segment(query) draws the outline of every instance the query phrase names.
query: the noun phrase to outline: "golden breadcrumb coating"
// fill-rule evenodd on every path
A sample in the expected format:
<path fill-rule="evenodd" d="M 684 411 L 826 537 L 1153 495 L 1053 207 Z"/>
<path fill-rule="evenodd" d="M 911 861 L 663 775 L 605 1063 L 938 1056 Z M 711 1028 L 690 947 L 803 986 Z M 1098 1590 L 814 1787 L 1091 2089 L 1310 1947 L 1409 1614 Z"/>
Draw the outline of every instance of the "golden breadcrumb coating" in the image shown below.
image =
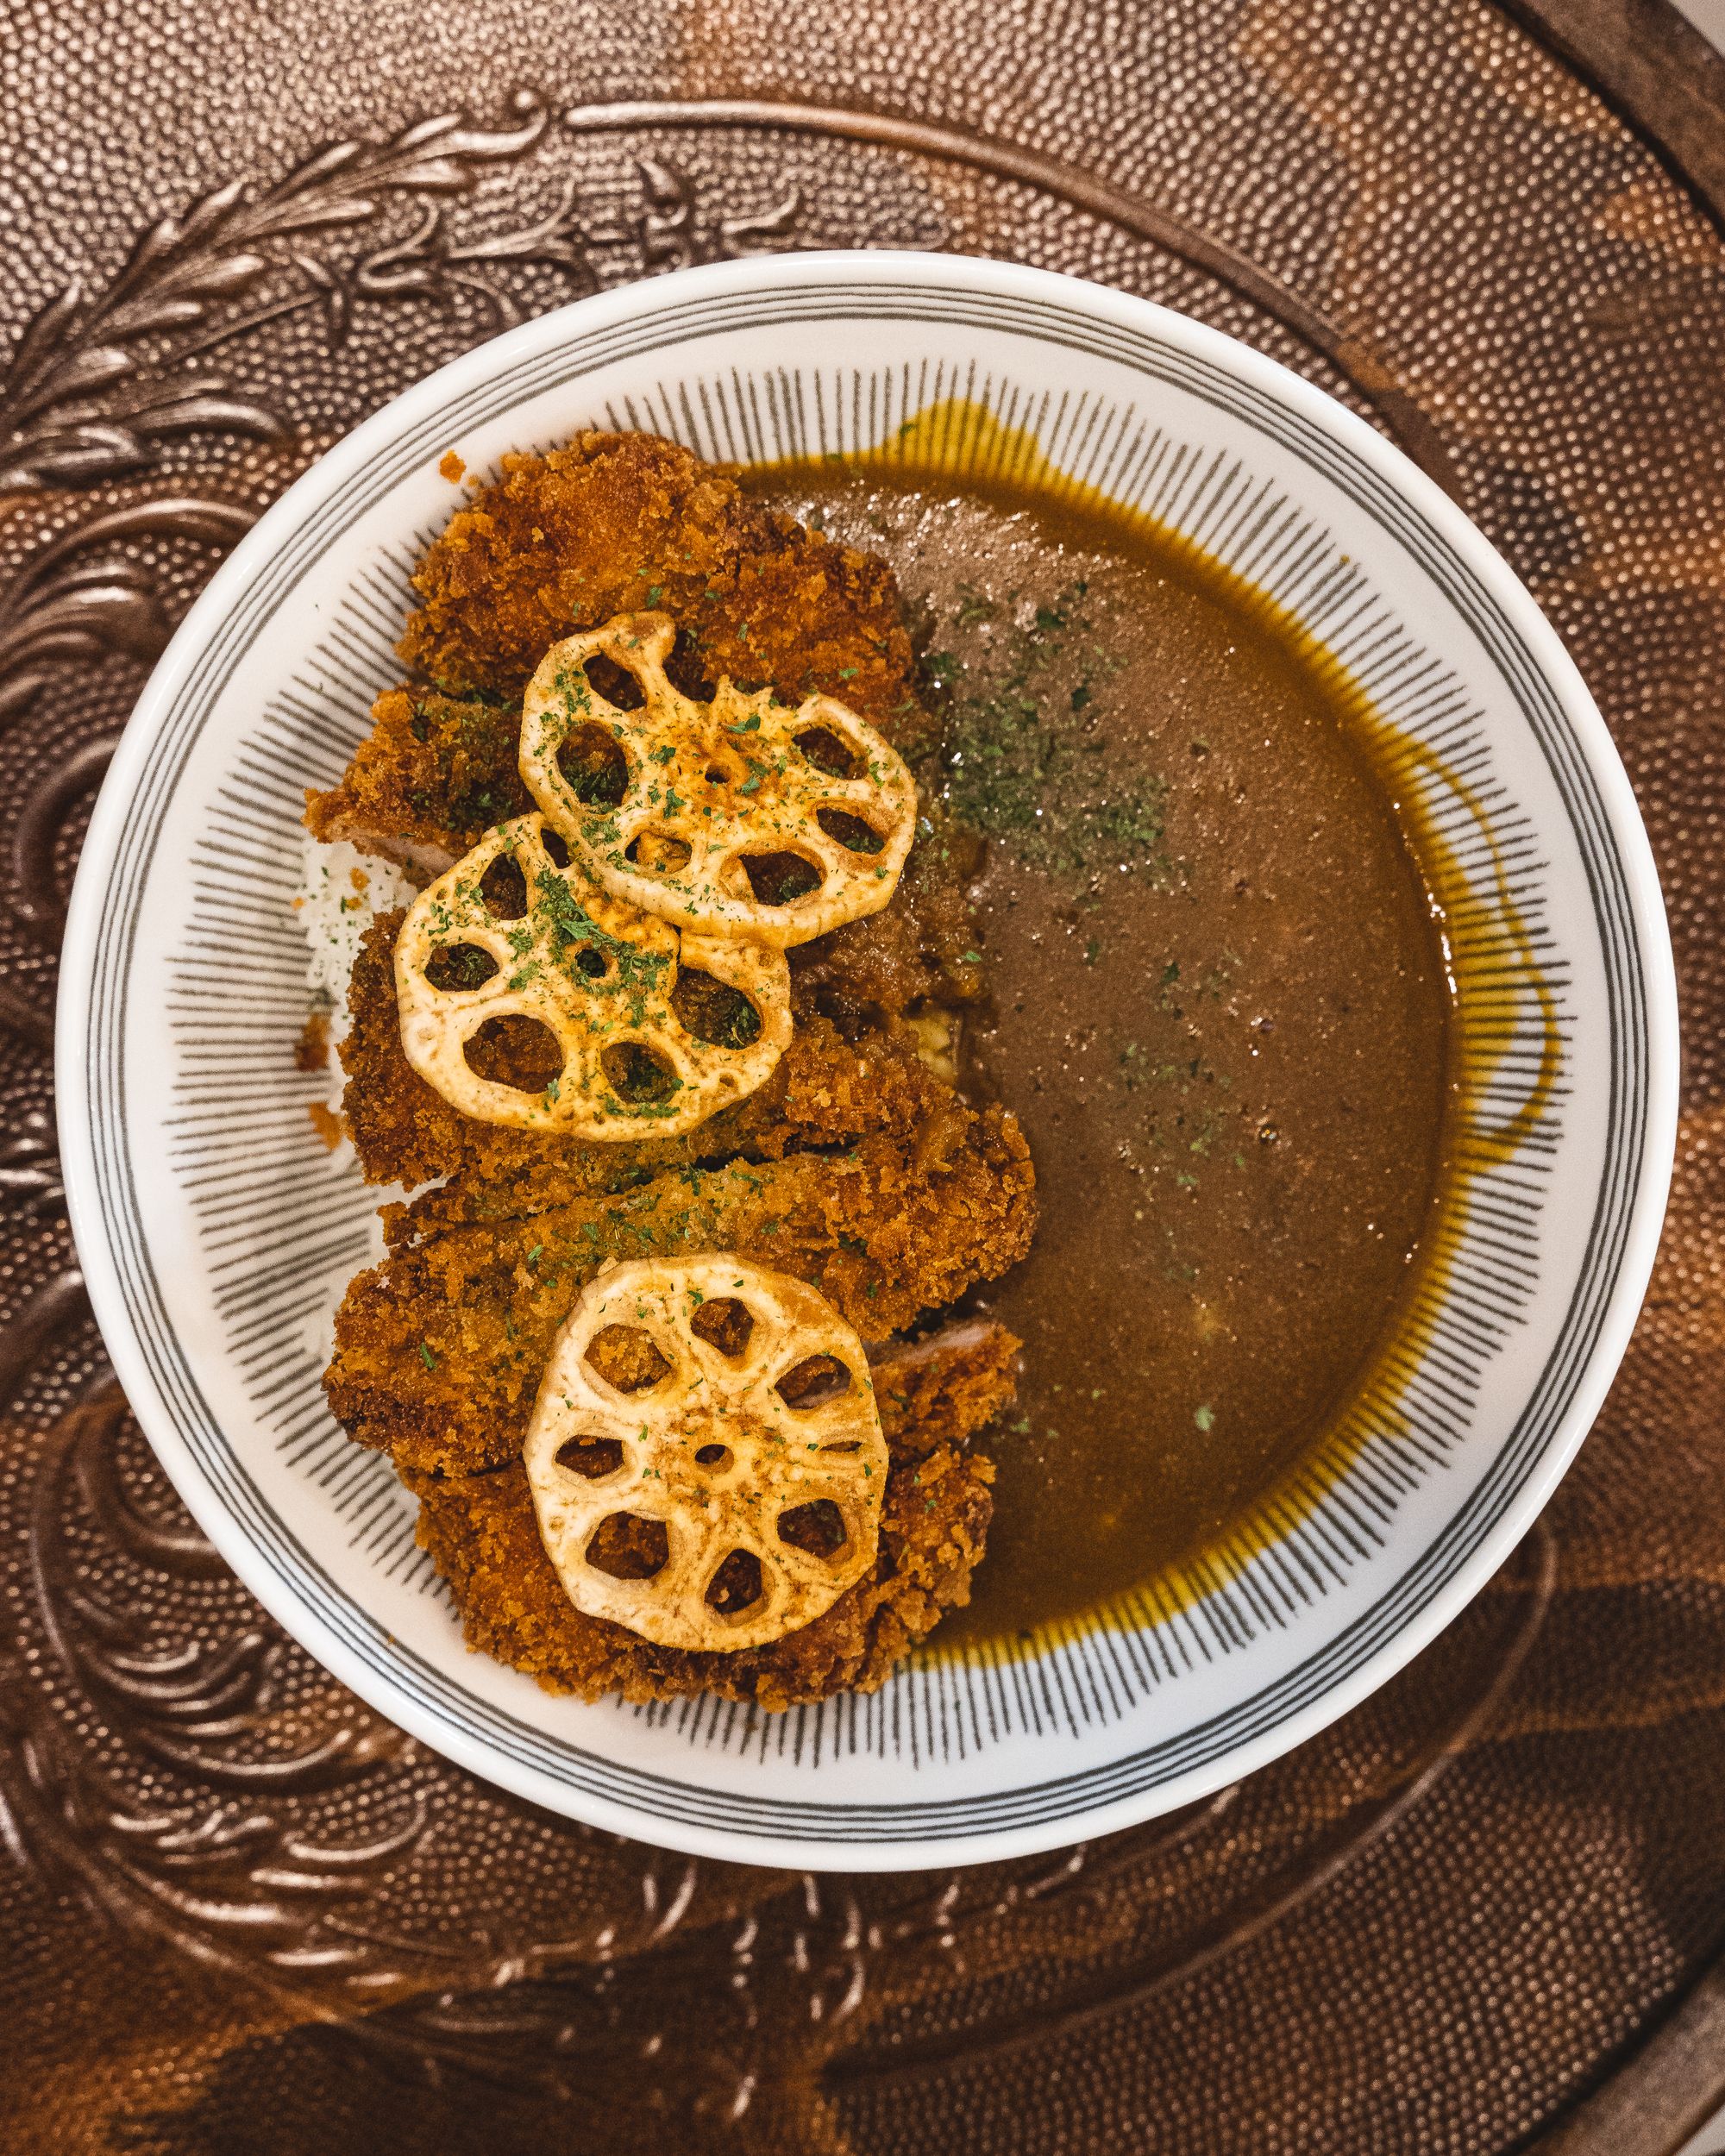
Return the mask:
<path fill-rule="evenodd" d="M 305 823 L 314 836 L 325 842 L 345 839 L 366 851 L 395 861 L 419 879 L 429 881 L 465 852 L 490 828 L 534 806 L 518 771 L 517 749 L 521 718 L 519 701 L 510 704 L 475 696 L 456 699 L 430 690 L 396 688 L 380 696 L 372 710 L 373 726 L 336 788 L 308 793 Z"/>
<path fill-rule="evenodd" d="M 970 1572 L 982 1554 L 991 1507 L 992 1463 L 942 1447 L 918 1469 L 889 1478 L 881 1527 L 881 1560 L 813 1622 L 766 1645 L 737 1652 L 693 1654 L 651 1645 L 622 1628 L 581 1613 L 570 1602 L 541 1544 L 524 1470 L 518 1461 L 496 1473 L 420 1489 L 419 1537 L 451 1585 L 469 1645 L 531 1674 L 547 1689 L 593 1699 L 612 1692 L 638 1702 L 708 1691 L 775 1711 L 825 1698 L 841 1689 L 875 1690 L 949 1609 L 969 1601 Z"/>
<path fill-rule="evenodd" d="M 902 754 L 926 746 L 931 725 L 917 698 L 913 653 L 892 572 L 882 561 L 837 545 L 750 499 L 729 473 L 657 436 L 593 431 L 546 454 L 505 456 L 499 480 L 480 490 L 430 548 L 412 579 L 421 601 L 398 647 L 405 660 L 450 694 L 480 692 L 517 699 L 550 644 L 628 611 L 662 610 L 679 623 L 678 657 L 670 671 L 689 694 L 701 693 L 724 675 L 795 703 L 817 692 L 836 696 L 876 725 Z"/>
<path fill-rule="evenodd" d="M 794 1012 L 821 1011 L 850 1031 L 868 1024 L 899 1030 L 926 1004 L 950 1010 L 982 999 L 986 983 L 976 924 L 967 891 L 982 868 L 982 843 L 938 813 L 920 817 L 919 833 L 892 900 L 881 912 L 837 929 L 790 951 Z"/>
<path fill-rule="evenodd" d="M 959 1445 L 1010 1405 L 1015 1395 L 1021 1342 L 1005 1327 L 989 1319 L 970 1319 L 950 1323 L 921 1340 L 888 1344 L 870 1357 L 870 1372 L 884 1431 L 894 1461 L 916 1460 L 941 1445 Z"/>
<path fill-rule="evenodd" d="M 1035 1213 L 1030 1161 L 1017 1125 L 995 1108 L 978 1112 L 954 1100 L 940 1119 L 908 1134 L 874 1133 L 838 1154 L 795 1154 L 780 1161 L 666 1171 L 621 1195 L 586 1193 L 526 1218 L 448 1228 L 397 1251 L 351 1282 L 336 1318 L 336 1351 L 323 1381 L 332 1410 L 357 1442 L 390 1451 L 400 1464 L 467 1474 L 518 1455 L 552 1340 L 579 1294 L 605 1260 L 724 1250 L 811 1282 L 864 1338 L 885 1339 L 1011 1264 L 1027 1251 Z M 411 1232 L 411 1218 L 396 1222 L 398 1238 Z"/>

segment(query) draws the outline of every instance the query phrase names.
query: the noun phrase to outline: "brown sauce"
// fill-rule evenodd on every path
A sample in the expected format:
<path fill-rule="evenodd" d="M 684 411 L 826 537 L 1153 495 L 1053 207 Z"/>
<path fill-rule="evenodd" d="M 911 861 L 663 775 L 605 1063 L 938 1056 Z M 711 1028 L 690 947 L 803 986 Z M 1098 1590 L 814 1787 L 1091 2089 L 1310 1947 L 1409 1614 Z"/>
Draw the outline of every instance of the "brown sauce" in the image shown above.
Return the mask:
<path fill-rule="evenodd" d="M 1042 1219 L 1032 1257 L 974 1300 L 1026 1341 L 1019 1407 L 989 1445 L 999 1463 L 994 1520 L 970 1608 L 946 1620 L 941 1645 L 1005 1639 L 1097 1608 L 1149 1581 L 1183 1578 L 1330 1435 L 1410 1289 L 1442 1179 L 1452 1076 L 1450 992 L 1438 917 L 1364 724 L 1333 671 L 1224 575 L 1142 523 L 1019 487 L 902 472 L 786 469 L 755 483 L 778 505 L 892 561 L 949 712 L 950 805 L 990 838 L 978 894 L 992 1000 L 962 1042 L 963 1084 L 1016 1111 L 1038 1166 Z"/>

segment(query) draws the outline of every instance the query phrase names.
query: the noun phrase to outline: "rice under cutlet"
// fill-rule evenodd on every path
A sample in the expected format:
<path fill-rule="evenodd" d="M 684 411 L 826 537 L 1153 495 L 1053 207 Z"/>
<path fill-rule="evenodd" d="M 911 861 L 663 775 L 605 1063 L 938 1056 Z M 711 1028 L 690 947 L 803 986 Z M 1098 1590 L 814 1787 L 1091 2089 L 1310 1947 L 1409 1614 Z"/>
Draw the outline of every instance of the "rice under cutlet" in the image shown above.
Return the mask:
<path fill-rule="evenodd" d="M 958 1448 L 1011 1401 L 1019 1342 L 1000 1326 L 970 1326 L 875 1366 L 875 1389 L 893 1462 L 883 1503 L 881 1552 L 874 1570 L 809 1625 L 764 1646 L 732 1654 L 686 1652 L 656 1646 L 571 1604 L 542 1545 L 524 1470 L 517 1462 L 494 1472 L 443 1479 L 410 1473 L 405 1478 L 421 1499 L 419 1539 L 450 1583 L 470 1645 L 533 1675 L 545 1689 L 593 1698 L 617 1691 L 630 1700 L 664 1699 L 704 1691 L 775 1710 L 818 1701 L 842 1689 L 875 1690 L 948 1610 L 969 1602 L 971 1571 L 982 1555 L 991 1507 L 992 1462 Z"/>
<path fill-rule="evenodd" d="M 461 1113 L 411 1068 L 402 1048 L 393 962 L 393 945 L 405 916 L 398 912 L 380 916 L 366 933 L 351 976 L 348 1000 L 353 1025 L 339 1052 L 348 1076 L 343 1112 L 367 1180 L 411 1186 L 448 1177 L 448 1188 L 428 1194 L 428 1217 L 438 1223 L 525 1214 L 582 1188 L 616 1190 L 662 1169 L 743 1154 L 757 1160 L 850 1141 L 870 1131 L 914 1129 L 941 1115 L 951 1094 L 905 1042 L 880 1033 L 862 1033 L 853 1045 L 827 1018 L 806 1016 L 768 1081 L 756 1093 L 679 1138 L 599 1142 L 486 1123 Z"/>
<path fill-rule="evenodd" d="M 623 612 L 657 608 L 673 616 L 681 632 L 670 673 L 691 693 L 725 675 L 748 687 L 770 686 L 792 703 L 819 692 L 840 698 L 909 755 L 926 744 L 932 729 L 917 696 L 913 656 L 893 573 L 883 561 L 841 546 L 749 498 L 731 474 L 662 437 L 593 431 L 546 454 L 505 456 L 499 480 L 480 490 L 429 549 L 412 578 L 420 602 L 398 646 L 403 658 L 445 692 L 518 698 L 550 644 Z"/>
<path fill-rule="evenodd" d="M 462 1475 L 497 1465 L 519 1453 L 540 1378 L 559 1326 L 605 1260 L 724 1251 L 809 1281 L 865 1339 L 903 1332 L 980 1280 L 995 1277 L 1027 1251 L 1034 1218 L 1033 1175 L 1018 1125 L 995 1107 L 979 1111 L 953 1099 L 938 1121 L 909 1134 L 872 1134 L 839 1155 L 795 1154 L 778 1162 L 667 1171 L 622 1195 L 587 1193 L 526 1219 L 449 1228 L 391 1257 L 351 1282 L 336 1318 L 336 1350 L 323 1383 L 333 1412 L 357 1442 L 390 1451 L 399 1464 Z"/>

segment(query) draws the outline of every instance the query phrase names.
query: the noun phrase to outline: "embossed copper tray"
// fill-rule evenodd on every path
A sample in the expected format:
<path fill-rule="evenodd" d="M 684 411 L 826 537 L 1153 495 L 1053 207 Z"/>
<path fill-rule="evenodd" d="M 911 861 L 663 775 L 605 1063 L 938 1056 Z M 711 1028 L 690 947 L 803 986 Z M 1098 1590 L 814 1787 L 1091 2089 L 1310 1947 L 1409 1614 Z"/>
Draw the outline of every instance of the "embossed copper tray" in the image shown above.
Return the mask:
<path fill-rule="evenodd" d="M 1647 56 L 1601 0 L 1564 13 L 1565 46 L 1613 68 L 1609 93 L 1488 5 L 1138 3 L 1057 15 L 1007 6 L 586 10 L 291 0 L 263 15 L 146 8 L 114 20 L 84 3 L 8 19 L 6 350 L 0 381 L 0 708 L 11 751 L 0 787 L 9 881 L 0 939 L 3 1586 L 4 2140 L 19 2147 L 527 2149 L 597 2115 L 607 2146 L 760 2149 L 1670 2149 L 1725 2079 L 1714 1955 L 1725 1932 L 1725 1529 L 1708 1500 L 1725 1445 L 1718 849 L 1722 246 L 1705 193 L 1720 110 L 1672 16 L 1654 19 L 1678 85 L 1666 139 Z M 285 1645 L 176 1511 L 108 1378 L 69 1265 L 47 1111 L 54 947 L 85 809 L 132 698 L 190 596 L 268 498 L 383 397 L 505 322 L 604 283 L 758 248 L 874 242 L 992 251 L 1116 281 L 1245 335 L 1383 425 L 1449 488 L 1526 577 L 1588 676 L 1638 785 L 1671 900 L 1690 1056 L 1673 1216 L 1644 1323 L 1606 1413 L 1540 1530 L 1463 1620 L 1390 1688 L 1312 1746 L 1181 1816 L 1054 1860 L 862 1884 L 672 1859 L 551 1821 L 422 1756 Z"/>

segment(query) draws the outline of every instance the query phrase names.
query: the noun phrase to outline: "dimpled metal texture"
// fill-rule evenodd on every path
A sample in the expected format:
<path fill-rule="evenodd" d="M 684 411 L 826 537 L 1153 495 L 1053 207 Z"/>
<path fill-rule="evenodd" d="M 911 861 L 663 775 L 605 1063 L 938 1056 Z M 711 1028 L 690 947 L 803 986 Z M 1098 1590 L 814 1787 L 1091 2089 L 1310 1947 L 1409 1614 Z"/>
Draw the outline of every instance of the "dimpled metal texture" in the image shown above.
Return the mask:
<path fill-rule="evenodd" d="M 1725 962 L 1720 957 L 1725 248 L 1678 178 L 1573 68 L 1479 0 L 9 0 L 0 43 L 0 1971 L 3 2145 L 74 2152 L 681 2150 L 845 2156 L 1107 2153 L 1653 2151 L 1677 2131 L 1589 2124 L 1696 2007 L 1725 1928 Z M 673 1857 L 539 1814 L 422 1752 L 340 1690 L 235 1585 L 168 1492 L 109 1376 L 73 1272 L 51 1126 L 49 1051 L 57 937 L 87 806 L 116 730 L 188 600 L 266 503 L 363 414 L 499 326 L 602 285 L 755 249 L 878 243 L 990 253 L 1089 275 L 1188 310 L 1296 367 L 1404 442 L 1507 553 L 1570 644 L 1616 734 L 1649 821 L 1673 913 L 1688 1046 L 1676 1199 L 1648 1307 L 1605 1414 L 1540 1527 L 1450 1633 L 1371 1702 L 1296 1754 L 1183 1814 L 1054 1857 L 957 1873 L 862 1879 L 788 1876 Z"/>

